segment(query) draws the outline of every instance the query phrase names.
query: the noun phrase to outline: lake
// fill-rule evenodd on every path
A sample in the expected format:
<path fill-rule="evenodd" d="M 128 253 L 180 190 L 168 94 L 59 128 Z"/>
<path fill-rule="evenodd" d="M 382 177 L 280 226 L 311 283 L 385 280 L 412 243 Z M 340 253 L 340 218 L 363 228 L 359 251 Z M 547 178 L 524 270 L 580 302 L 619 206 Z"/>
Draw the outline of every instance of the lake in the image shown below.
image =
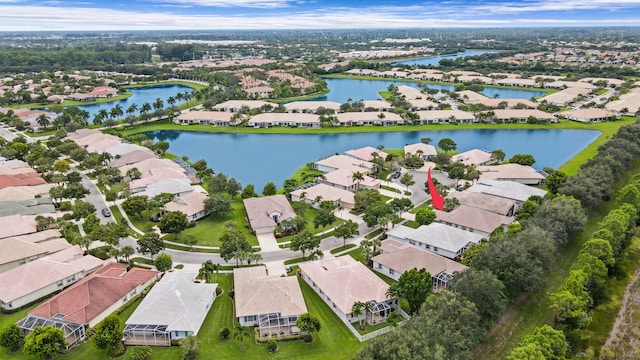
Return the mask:
<path fill-rule="evenodd" d="M 132 93 L 132 95 L 126 99 L 111 102 L 88 105 L 79 105 L 75 107 L 88 111 L 90 115 L 89 122 L 93 122 L 94 116 L 102 109 L 109 111 L 118 104 L 122 106 L 124 114 L 123 117 L 127 115 L 126 111 L 128 107 L 135 103 L 140 109 L 144 103 L 149 103 L 151 106 L 159 97 L 164 103 L 166 109 L 169 105 L 166 100 L 170 97 L 175 97 L 176 94 L 180 92 L 184 93 L 193 91 L 193 89 L 189 87 L 181 85 L 163 85 L 158 86 L 139 88 L 131 88 L 126 90 Z M 175 103 L 177 105 L 185 101 Z M 138 112 L 133 115 L 137 115 L 140 113 Z"/>
<path fill-rule="evenodd" d="M 485 54 L 490 53 L 497 53 L 500 51 L 484 50 L 466 50 L 465 52 L 454 54 L 437 56 L 406 60 L 390 63 L 393 65 L 406 65 L 427 66 L 425 65 L 438 66 L 440 61 L 441 60 L 446 59 L 453 60 L 469 56 L 473 56 Z"/>
<path fill-rule="evenodd" d="M 329 88 L 329 92 L 322 96 L 311 99 L 317 101 L 332 101 L 340 103 L 345 103 L 351 98 L 353 101 L 382 99 L 378 92 L 382 91 L 387 91 L 388 86 L 392 84 L 398 86 L 403 85 L 418 88 L 418 83 L 412 82 L 393 80 L 364 80 L 344 78 L 324 78 Z M 546 94 L 546 92 L 532 90 L 505 88 L 487 88 L 481 92 L 492 99 L 496 93 L 500 99 L 529 99 Z M 435 84 L 424 84 L 429 88 L 439 90 L 451 90 L 455 89 L 455 85 Z"/>
<path fill-rule="evenodd" d="M 402 148 L 405 144 L 418 143 L 422 137 L 431 137 L 435 146 L 441 138 L 448 137 L 456 141 L 458 152 L 478 148 L 490 151 L 501 148 L 508 158 L 517 153 L 532 154 L 536 160 L 534 166 L 537 170 L 546 167 L 558 168 L 577 154 L 601 134 L 597 130 L 530 130 L 526 129 L 502 130 L 477 129 L 475 130 L 441 130 L 425 131 L 302 135 L 290 134 L 247 134 L 201 133 L 185 131 L 157 131 L 145 133 L 150 137 L 170 143 L 169 152 L 182 156 L 186 154 L 192 162 L 203 158 L 215 172 L 221 172 L 235 178 L 244 185 L 253 184 L 259 194 L 267 182 L 274 182 L 278 188 L 298 169 L 305 164 L 333 154 L 366 146 L 376 147 L 382 145 L 386 148 Z"/>

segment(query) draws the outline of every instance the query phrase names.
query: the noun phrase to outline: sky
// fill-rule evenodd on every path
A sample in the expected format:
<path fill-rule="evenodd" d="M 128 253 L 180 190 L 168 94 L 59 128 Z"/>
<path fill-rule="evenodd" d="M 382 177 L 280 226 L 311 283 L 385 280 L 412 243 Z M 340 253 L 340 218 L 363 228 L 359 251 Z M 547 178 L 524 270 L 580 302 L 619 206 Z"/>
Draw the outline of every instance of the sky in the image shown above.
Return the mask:
<path fill-rule="evenodd" d="M 0 31 L 127 30 L 176 30 L 273 29 L 416 28 L 507 27 L 588 26 L 640 26 L 640 0 L 442 0 L 438 1 L 424 0 L 211 0 L 64 0 L 0 0 Z"/>

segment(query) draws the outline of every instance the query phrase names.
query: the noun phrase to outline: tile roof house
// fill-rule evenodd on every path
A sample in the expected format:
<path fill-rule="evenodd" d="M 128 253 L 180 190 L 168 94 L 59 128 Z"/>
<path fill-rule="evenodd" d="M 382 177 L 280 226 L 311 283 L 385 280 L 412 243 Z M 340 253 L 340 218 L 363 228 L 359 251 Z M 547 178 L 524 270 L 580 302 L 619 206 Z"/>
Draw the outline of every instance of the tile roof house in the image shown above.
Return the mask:
<path fill-rule="evenodd" d="M 0 240 L 0 246 L 3 250 L 0 253 L 0 273 L 7 271 L 39 258 L 71 247 L 67 240 L 63 238 L 58 230 L 52 229 L 39 232 L 35 232 L 30 234 L 8 237 Z"/>
<path fill-rule="evenodd" d="M 382 253 L 372 258 L 373 270 L 383 274 L 397 281 L 404 272 L 414 269 L 426 269 L 432 277 L 433 283 L 433 291 L 445 289 L 448 281 L 452 278 L 455 273 L 465 271 L 468 267 L 457 262 L 447 258 L 408 244 L 391 239 L 387 239 L 381 242 L 380 251 Z"/>
<path fill-rule="evenodd" d="M 312 186 L 295 190 L 290 193 L 292 201 L 301 201 L 303 200 L 308 203 L 312 204 L 313 207 L 319 207 L 320 204 L 315 201 L 318 197 L 321 197 L 323 201 L 331 201 L 337 206 L 341 206 L 345 209 L 351 209 L 355 206 L 354 194 L 353 192 L 322 183 L 319 183 Z"/>
<path fill-rule="evenodd" d="M 77 245 L 27 263 L 0 274 L 0 307 L 6 310 L 15 310 L 64 288 L 83 278 L 103 265 L 104 261 L 90 255 L 83 256 L 83 250 Z"/>
<path fill-rule="evenodd" d="M 515 221 L 514 218 L 501 215 L 481 209 L 465 205 L 461 205 L 449 212 L 435 210 L 436 214 L 436 222 L 459 228 L 463 230 L 480 234 L 484 236 L 488 236 L 496 229 L 500 227 L 507 228 L 505 227 Z"/>
<path fill-rule="evenodd" d="M 514 163 L 507 164 L 486 166 L 480 166 L 476 169 L 481 172 L 480 177 L 487 179 L 505 181 L 512 181 L 527 185 L 539 185 L 543 183 L 546 177 L 530 166 L 527 166 Z"/>
<path fill-rule="evenodd" d="M 269 107 L 274 108 L 278 105 L 273 103 L 259 100 L 229 100 L 222 103 L 218 104 L 213 107 L 213 110 L 220 111 L 236 112 L 245 107 L 249 109 L 259 109 L 263 107 Z"/>
<path fill-rule="evenodd" d="M 293 277 L 268 276 L 266 267 L 262 266 L 239 268 L 234 269 L 234 293 L 235 315 L 242 326 L 258 326 L 260 337 L 265 338 L 284 336 L 301 333 L 296 324 L 296 320 L 300 315 L 308 312 L 297 278 Z"/>
<path fill-rule="evenodd" d="M 331 110 L 335 114 L 340 111 L 341 104 L 337 102 L 329 101 L 294 101 L 284 105 L 287 112 L 297 112 L 316 113 L 321 107 L 327 110 Z"/>
<path fill-rule="evenodd" d="M 216 298 L 217 284 L 197 283 L 193 281 L 197 274 L 175 270 L 165 274 L 146 295 L 140 304 L 126 322 L 124 344 L 132 345 L 171 346 L 171 341 L 181 339 L 191 335 L 197 335 Z"/>
<path fill-rule="evenodd" d="M 418 155 L 422 157 L 424 161 L 425 160 L 435 157 L 437 153 L 435 146 L 429 144 L 419 143 L 414 144 L 404 145 L 404 152 L 406 157 L 409 154 Z"/>
<path fill-rule="evenodd" d="M 189 111 L 178 116 L 174 118 L 173 122 L 179 124 L 198 124 L 220 126 L 228 126 L 232 125 L 232 120 L 233 114 L 229 112 L 223 111 Z"/>
<path fill-rule="evenodd" d="M 351 157 L 344 155 L 333 155 L 326 158 L 319 160 L 314 163 L 314 167 L 318 170 L 325 172 L 329 172 L 334 171 L 340 169 L 349 169 L 353 171 L 359 171 L 363 173 L 369 173 L 373 168 L 373 164 L 370 162 L 364 161 Z"/>
<path fill-rule="evenodd" d="M 579 109 L 561 112 L 559 115 L 564 117 L 567 119 L 581 122 L 590 123 L 608 121 L 619 118 L 618 116 L 612 112 L 607 110 L 596 108 L 587 108 L 583 109 Z"/>
<path fill-rule="evenodd" d="M 37 197 L 48 197 L 50 189 L 56 185 L 54 184 L 41 184 L 43 185 L 23 186 L 12 186 L 0 189 L 0 201 L 26 200 L 33 199 Z"/>
<path fill-rule="evenodd" d="M 248 122 L 248 126 L 263 128 L 267 128 L 275 126 L 290 127 L 315 128 L 320 128 L 321 124 L 319 115 L 307 113 L 262 113 L 252 117 Z"/>
<path fill-rule="evenodd" d="M 381 181 L 379 180 L 363 174 L 363 178 L 362 181 L 354 179 L 353 175 L 355 171 L 348 169 L 341 169 L 326 173 L 322 177 L 319 177 L 317 181 L 326 184 L 342 189 L 355 192 L 359 189 L 379 189 L 381 186 Z"/>
<path fill-rule="evenodd" d="M 118 157 L 109 162 L 109 167 L 113 168 L 136 164 L 137 163 L 149 159 L 158 158 L 152 151 L 148 150 L 136 150 L 124 154 Z"/>
<path fill-rule="evenodd" d="M 508 199 L 478 192 L 462 191 L 453 191 L 446 196 L 449 198 L 457 198 L 460 204 L 482 209 L 506 216 L 513 216 L 515 213 L 517 205 L 515 201 Z"/>
<path fill-rule="evenodd" d="M 377 276 L 363 264 L 348 256 L 332 258 L 300 263 L 300 271 L 302 279 L 323 299 L 342 321 L 350 323 L 358 321 L 361 317 L 353 316 L 352 311 L 355 302 L 368 302 L 373 304 L 373 311 L 366 311 L 365 317 L 368 324 L 374 325 L 385 321 L 387 317 L 396 305 L 396 299 L 386 297 L 389 285 Z"/>
<path fill-rule="evenodd" d="M 339 113 L 337 116 L 337 121 L 343 126 L 370 126 L 374 125 L 383 126 L 391 126 L 403 123 L 405 121 L 399 115 L 391 112 L 382 111 L 384 112 L 349 112 Z"/>
<path fill-rule="evenodd" d="M 35 217 L 34 215 L 21 215 L 17 214 L 19 215 L 15 215 L 0 217 L 0 240 L 8 237 L 23 235 L 37 232 Z"/>
<path fill-rule="evenodd" d="M 491 153 L 483 150 L 476 149 L 472 149 L 455 155 L 451 157 L 451 163 L 457 162 L 461 163 L 465 165 L 474 165 L 479 166 L 488 165 L 496 161 L 491 157 Z"/>
<path fill-rule="evenodd" d="M 142 293 L 145 288 L 153 283 L 160 275 L 158 271 L 137 268 L 133 268 L 127 271 L 127 264 L 109 263 L 29 312 L 27 316 L 19 321 L 18 325 L 27 333 L 31 332 L 35 327 L 49 325 L 62 329 L 65 333 L 65 339 L 72 346 L 85 337 L 86 329 L 95 326 L 106 317 L 137 295 Z"/>
<path fill-rule="evenodd" d="M 531 196 L 537 196 L 544 197 L 548 193 L 544 190 L 529 186 L 513 181 L 500 181 L 480 178 L 474 185 L 467 189 L 467 191 L 479 192 L 490 195 L 497 196 L 516 201 L 517 205 L 519 206 Z"/>
<path fill-rule="evenodd" d="M 27 172 L 18 174 L 14 174 L 10 175 L 0 174 L 0 190 L 8 187 L 27 186 L 41 185 L 46 184 L 46 181 L 41 177 L 39 173 L 34 171 L 32 172 Z"/>
<path fill-rule="evenodd" d="M 203 192 L 193 191 L 185 195 L 180 196 L 165 204 L 164 208 L 167 212 L 174 211 L 179 211 L 187 215 L 188 221 L 196 221 L 208 215 L 205 211 L 204 202 L 209 196 Z"/>
<path fill-rule="evenodd" d="M 486 236 L 480 233 L 467 231 L 440 223 L 433 223 L 426 226 L 423 225 L 415 229 L 402 225 L 396 226 L 387 232 L 388 238 L 397 241 L 404 242 L 450 259 L 454 259 L 461 255 L 466 249 L 472 245 L 479 243 Z"/>
<path fill-rule="evenodd" d="M 373 154 L 377 154 L 377 157 L 382 157 L 380 158 L 385 159 L 389 155 L 383 151 L 370 146 L 366 146 L 361 148 L 349 150 L 345 152 L 346 155 L 360 160 L 367 161 L 371 162 L 374 158 Z"/>
<path fill-rule="evenodd" d="M 474 114 L 472 113 L 460 110 L 424 110 L 416 112 L 420 118 L 414 121 L 415 124 L 428 124 L 451 123 L 472 123 L 476 121 Z"/>
<path fill-rule="evenodd" d="M 277 195 L 268 196 L 257 198 L 252 198 L 244 199 L 243 201 L 251 227 L 257 234 L 273 232 L 278 224 L 282 221 L 296 217 L 296 215 L 288 200 L 284 195 L 279 194 Z"/>
<path fill-rule="evenodd" d="M 34 198 L 26 200 L 4 201 L 0 201 L 0 217 L 15 215 L 35 215 L 53 213 L 55 212 L 55 208 L 51 201 L 52 200 L 48 197 Z"/>

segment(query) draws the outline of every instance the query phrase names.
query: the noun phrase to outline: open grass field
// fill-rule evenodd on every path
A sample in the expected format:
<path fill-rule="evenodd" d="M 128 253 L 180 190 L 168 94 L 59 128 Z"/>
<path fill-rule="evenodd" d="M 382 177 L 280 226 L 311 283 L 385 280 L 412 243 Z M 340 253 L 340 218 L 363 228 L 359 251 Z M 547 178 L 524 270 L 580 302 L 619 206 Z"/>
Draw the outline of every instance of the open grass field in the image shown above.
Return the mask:
<path fill-rule="evenodd" d="M 233 221 L 237 224 L 237 228 L 246 235 L 247 239 L 251 245 L 258 245 L 257 238 L 245 227 L 246 223 L 243 205 L 241 201 L 235 199 L 232 203 L 233 212 L 225 218 L 221 220 L 217 220 L 210 216 L 208 216 L 198 221 L 196 226 L 185 230 L 180 234 L 179 238 L 183 237 L 186 235 L 194 235 L 198 240 L 198 245 L 209 246 L 221 246 L 220 237 L 225 233 L 225 228 L 224 223 L 228 221 Z M 168 240 L 175 240 L 170 237 Z"/>
<path fill-rule="evenodd" d="M 536 327 L 546 324 L 552 324 L 554 315 L 549 306 L 548 295 L 561 287 L 565 282 L 571 268 L 578 256 L 583 243 L 590 239 L 592 233 L 598 229 L 598 224 L 601 220 L 614 206 L 614 202 L 606 202 L 593 209 L 589 215 L 585 229 L 580 235 L 570 239 L 569 243 L 558 253 L 555 263 L 544 277 L 546 285 L 541 291 L 519 299 L 509 307 L 498 324 L 494 328 L 488 337 L 475 349 L 474 358 L 479 360 L 490 359 L 504 359 L 517 344 Z M 606 338 L 611 327 L 620 305 L 614 298 L 612 302 L 604 305 L 593 313 L 594 318 L 590 327 L 593 337 L 592 345 Z M 631 170 L 627 171 L 614 185 L 616 189 L 625 185 L 634 174 L 640 173 L 640 159 L 636 159 Z M 617 284 L 618 279 L 608 286 L 612 293 L 623 293 L 625 285 Z M 629 259 L 638 259 L 637 249 L 628 254 Z M 633 263 L 638 263 L 625 259 L 623 266 Z M 600 323 L 594 324 L 597 319 Z M 631 275 L 634 270 L 630 270 Z"/>

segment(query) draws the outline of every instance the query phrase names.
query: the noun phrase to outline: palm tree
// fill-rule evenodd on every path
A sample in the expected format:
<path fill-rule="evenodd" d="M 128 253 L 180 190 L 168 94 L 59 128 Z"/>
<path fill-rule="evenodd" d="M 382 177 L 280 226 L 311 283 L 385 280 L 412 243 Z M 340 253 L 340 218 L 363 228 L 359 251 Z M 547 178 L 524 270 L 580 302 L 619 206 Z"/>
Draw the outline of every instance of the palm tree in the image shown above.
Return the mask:
<path fill-rule="evenodd" d="M 207 262 L 202 263 L 198 273 L 198 277 L 207 281 L 209 281 L 214 272 L 215 270 L 216 272 L 218 268 L 217 264 L 215 264 L 210 260 L 205 261 Z"/>
<path fill-rule="evenodd" d="M 362 172 L 358 171 L 357 171 L 352 174 L 352 179 L 356 184 L 356 191 L 359 187 L 360 182 L 364 180 L 364 175 Z"/>
<path fill-rule="evenodd" d="M 137 110 L 138 112 L 138 108 L 137 104 L 134 103 L 128 107 L 126 111 L 128 116 L 131 117 Z"/>
<path fill-rule="evenodd" d="M 171 108 L 172 107 L 175 105 L 176 101 L 176 99 L 172 96 L 171 96 L 167 99 L 167 102 Z"/>
<path fill-rule="evenodd" d="M 148 102 L 145 102 L 142 106 L 140 110 L 140 111 L 142 114 L 146 114 L 147 112 L 151 111 L 152 107 Z"/>
<path fill-rule="evenodd" d="M 158 98 L 154 101 L 153 105 L 154 111 L 155 109 L 158 113 L 164 106 L 164 103 L 162 99 Z"/>
<path fill-rule="evenodd" d="M 365 320 L 370 313 L 372 315 L 370 316 L 374 316 L 372 312 L 374 308 L 374 306 L 372 302 L 364 302 L 363 309 L 364 307 L 365 318 Z"/>
<path fill-rule="evenodd" d="M 134 248 L 131 246 L 126 246 L 121 249 L 121 255 L 125 257 L 126 261 L 129 262 L 130 256 L 134 254 L 135 252 Z"/>
<path fill-rule="evenodd" d="M 110 112 L 110 118 L 115 120 L 116 118 L 120 117 L 124 114 L 122 106 L 119 104 L 118 104 L 112 108 Z"/>
<path fill-rule="evenodd" d="M 103 121 L 108 118 L 109 118 L 109 112 L 105 109 L 100 109 L 98 113 L 98 116 L 99 114 L 101 120 Z"/>
<path fill-rule="evenodd" d="M 37 117 L 36 121 L 45 132 L 47 127 L 50 123 L 50 121 L 46 114 L 42 113 Z"/>
<path fill-rule="evenodd" d="M 351 311 L 351 316 L 354 317 L 358 318 L 359 326 L 360 330 L 364 330 L 364 319 L 362 318 L 364 306 L 364 303 L 360 301 L 356 301 L 353 305 Z M 366 318 L 366 313 L 365 316 Z"/>
<path fill-rule="evenodd" d="M 249 331 L 249 327 L 243 326 L 238 323 L 235 327 L 234 339 L 239 340 L 241 343 L 241 349 L 243 350 L 245 349 L 244 342 L 244 338 L 249 336 L 250 335 Z"/>

